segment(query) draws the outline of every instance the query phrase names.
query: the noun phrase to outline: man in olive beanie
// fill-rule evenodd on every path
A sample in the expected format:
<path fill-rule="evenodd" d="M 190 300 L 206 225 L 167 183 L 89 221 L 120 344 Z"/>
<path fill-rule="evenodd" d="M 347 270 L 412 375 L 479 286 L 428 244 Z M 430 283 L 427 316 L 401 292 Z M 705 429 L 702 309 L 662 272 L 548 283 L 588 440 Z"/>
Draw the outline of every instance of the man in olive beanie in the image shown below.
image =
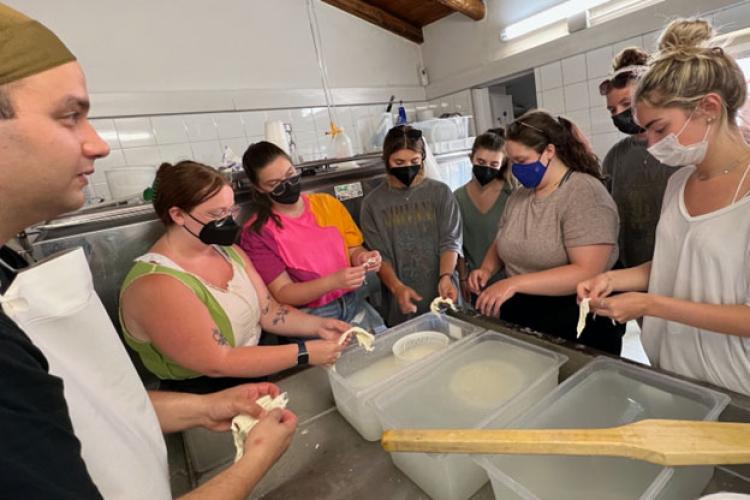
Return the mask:
<path fill-rule="evenodd" d="M 106 156 L 110 150 L 88 121 L 89 99 L 83 72 L 73 55 L 49 28 L 0 3 L 0 489 L 1 498 L 88 499 L 171 498 L 163 433 L 201 426 L 215 430 L 228 430 L 232 418 L 242 412 L 261 419 L 249 435 L 246 456 L 193 492 L 202 498 L 242 499 L 290 444 L 297 418 L 285 409 L 263 414 L 254 401 L 260 396 L 279 392 L 273 384 L 248 384 L 205 396 L 155 391 L 146 393 L 95 293 L 85 294 L 85 305 L 101 311 L 97 318 L 104 327 L 90 331 L 65 327 L 70 317 L 59 313 L 58 330 L 44 329 L 30 319 L 29 311 L 45 310 L 60 313 L 66 298 L 79 291 L 66 281 L 44 288 L 46 282 L 54 283 L 50 265 L 63 259 L 55 257 L 25 269 L 20 258 L 3 245 L 25 228 L 81 207 L 88 176 L 94 172 L 94 160 Z M 73 281 L 90 284 L 90 272 L 83 260 L 83 270 Z M 103 388 L 102 380 L 114 382 Z M 95 345 L 106 349 L 86 348 Z"/>

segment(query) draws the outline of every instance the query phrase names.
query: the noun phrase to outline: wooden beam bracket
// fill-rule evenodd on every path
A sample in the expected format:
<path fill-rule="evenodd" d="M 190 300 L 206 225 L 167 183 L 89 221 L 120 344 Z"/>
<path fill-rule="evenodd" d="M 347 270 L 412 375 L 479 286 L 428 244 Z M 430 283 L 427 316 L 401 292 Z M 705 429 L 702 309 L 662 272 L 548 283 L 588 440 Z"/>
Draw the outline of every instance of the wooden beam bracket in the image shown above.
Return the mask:
<path fill-rule="evenodd" d="M 486 14 L 486 9 L 483 0 L 435 0 L 439 3 L 455 11 L 463 14 L 476 21 L 482 20 Z"/>
<path fill-rule="evenodd" d="M 407 22 L 375 6 L 369 4 L 362 0 L 322 0 L 328 4 L 334 6 L 360 18 L 419 44 L 423 43 L 424 39 L 422 29 Z"/>

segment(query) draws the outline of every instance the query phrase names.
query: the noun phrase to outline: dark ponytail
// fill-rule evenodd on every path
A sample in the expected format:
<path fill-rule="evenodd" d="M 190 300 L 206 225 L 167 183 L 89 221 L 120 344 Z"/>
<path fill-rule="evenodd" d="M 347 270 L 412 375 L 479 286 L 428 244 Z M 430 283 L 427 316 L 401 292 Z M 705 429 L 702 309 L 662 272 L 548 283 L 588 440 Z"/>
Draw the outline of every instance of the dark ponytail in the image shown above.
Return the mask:
<path fill-rule="evenodd" d="M 176 207 L 188 212 L 217 194 L 223 187 L 228 185 L 225 179 L 212 167 L 186 159 L 175 164 L 163 162 L 158 169 L 153 185 L 153 205 L 156 213 L 165 226 L 170 227 L 174 222 L 170 213 L 171 208 Z"/>
<path fill-rule="evenodd" d="M 387 168 L 391 167 L 389 161 L 392 154 L 403 149 L 408 149 L 421 154 L 423 161 L 426 157 L 426 150 L 424 141 L 421 130 L 412 127 L 408 125 L 397 125 L 388 131 L 384 140 L 382 151 L 382 158 Z"/>
<path fill-rule="evenodd" d="M 506 131 L 506 139 L 515 141 L 535 150 L 540 155 L 549 143 L 555 145 L 556 155 L 570 170 L 588 174 L 602 181 L 603 179 L 598 158 L 592 151 L 587 139 L 576 125 L 566 118 L 561 117 L 555 118 L 545 111 L 535 110 L 523 115 L 512 123 Z"/>
<path fill-rule="evenodd" d="M 474 155 L 479 149 L 483 149 L 495 152 L 502 151 L 505 144 L 505 129 L 501 127 L 488 129 L 487 131 L 476 137 L 471 152 L 471 159 Z M 507 176 L 508 164 L 507 157 L 504 157 L 500 170 L 499 175 L 504 178 Z"/>
<path fill-rule="evenodd" d="M 256 214 L 256 218 L 250 226 L 250 229 L 258 234 L 270 218 L 279 228 L 283 227 L 280 217 L 272 211 L 272 201 L 268 194 L 258 191 L 258 173 L 270 163 L 279 157 L 285 157 L 292 163 L 291 159 L 286 152 L 274 144 L 266 141 L 260 141 L 249 146 L 243 155 L 242 162 L 244 171 L 254 188 L 250 190 L 250 194 L 251 198 L 250 203 L 252 211 Z"/>
<path fill-rule="evenodd" d="M 480 149 L 485 149 L 491 151 L 500 151 L 503 149 L 505 142 L 505 130 L 502 128 L 492 128 L 478 136 L 476 138 L 472 147 L 471 156 L 472 156 Z"/>

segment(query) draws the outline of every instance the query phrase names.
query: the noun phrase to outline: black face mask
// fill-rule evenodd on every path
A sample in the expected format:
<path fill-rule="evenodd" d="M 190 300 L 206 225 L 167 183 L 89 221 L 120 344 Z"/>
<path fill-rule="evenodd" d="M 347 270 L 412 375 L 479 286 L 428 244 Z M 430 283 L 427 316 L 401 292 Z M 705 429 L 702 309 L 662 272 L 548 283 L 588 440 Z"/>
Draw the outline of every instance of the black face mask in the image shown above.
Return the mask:
<path fill-rule="evenodd" d="M 296 175 L 287 179 L 275 187 L 269 194 L 272 200 L 282 204 L 293 204 L 297 202 L 301 193 L 300 175 Z"/>
<path fill-rule="evenodd" d="M 491 181 L 500 177 L 500 170 L 484 165 L 473 165 L 472 171 L 474 176 L 481 186 L 484 186 L 491 182 Z"/>
<path fill-rule="evenodd" d="M 400 167 L 390 167 L 388 170 L 388 174 L 391 175 L 408 187 L 410 186 L 419 173 L 422 167 L 421 163 L 416 165 L 411 165 Z"/>
<path fill-rule="evenodd" d="M 215 220 L 205 224 L 188 213 L 191 218 L 203 226 L 200 232 L 197 236 L 185 226 L 183 226 L 189 233 L 198 238 L 204 243 L 209 245 L 230 246 L 235 243 L 242 228 L 234 220 L 231 216 L 225 218 L 218 221 Z"/>
<path fill-rule="evenodd" d="M 632 109 L 629 108 L 621 112 L 612 116 L 612 120 L 617 129 L 623 133 L 630 135 L 640 134 L 646 130 L 644 129 L 634 122 L 632 115 Z"/>

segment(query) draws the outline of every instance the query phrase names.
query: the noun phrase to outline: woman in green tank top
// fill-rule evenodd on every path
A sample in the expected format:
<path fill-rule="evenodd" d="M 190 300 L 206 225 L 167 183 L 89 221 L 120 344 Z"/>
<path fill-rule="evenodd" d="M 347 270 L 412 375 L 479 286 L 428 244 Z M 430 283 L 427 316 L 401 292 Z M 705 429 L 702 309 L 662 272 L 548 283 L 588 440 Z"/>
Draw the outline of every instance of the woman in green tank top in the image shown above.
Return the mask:
<path fill-rule="evenodd" d="M 145 255 L 138 259 L 125 279 L 120 296 L 120 317 L 125 341 L 140 357 L 146 367 L 157 376 L 168 389 L 190 392 L 208 392 L 304 364 L 331 365 L 343 350 L 337 339 L 351 326 L 339 320 L 316 317 L 275 301 L 246 255 L 234 242 L 241 227 L 233 221 L 238 212 L 232 189 L 214 168 L 185 160 L 175 165 L 163 164 L 158 170 L 155 183 L 154 209 L 166 227 L 166 232 Z M 281 335 L 300 337 L 298 343 L 283 345 L 258 345 L 261 329 Z"/>
<path fill-rule="evenodd" d="M 459 259 L 458 265 L 462 294 L 467 303 L 471 303 L 471 293 L 467 284 L 467 279 L 470 272 L 480 267 L 488 248 L 493 245 L 499 220 L 503 212 L 507 200 L 512 191 L 511 178 L 503 150 L 505 142 L 503 128 L 490 129 L 476 138 L 470 157 L 472 164 L 472 179 L 454 193 L 460 209 L 463 226 L 463 258 Z M 491 278 L 488 285 L 503 277 L 501 271 Z"/>

